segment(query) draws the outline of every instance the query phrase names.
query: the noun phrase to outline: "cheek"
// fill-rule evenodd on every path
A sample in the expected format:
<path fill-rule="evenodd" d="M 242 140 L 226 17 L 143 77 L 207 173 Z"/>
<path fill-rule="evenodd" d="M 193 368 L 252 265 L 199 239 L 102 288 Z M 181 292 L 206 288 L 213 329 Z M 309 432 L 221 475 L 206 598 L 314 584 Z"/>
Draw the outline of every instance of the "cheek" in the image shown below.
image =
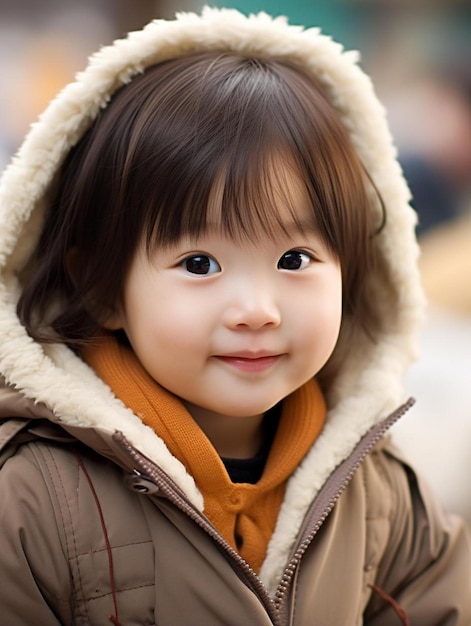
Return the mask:
<path fill-rule="evenodd" d="M 341 303 L 337 305 L 321 306 L 316 305 L 311 308 L 310 313 L 298 318 L 299 329 L 303 329 L 300 335 L 304 335 L 307 341 L 318 346 L 329 345 L 336 342 L 340 329 L 342 316 Z"/>
<path fill-rule="evenodd" d="M 204 335 L 204 324 L 200 322 L 200 313 L 196 306 L 190 306 L 179 299 L 168 296 L 164 298 L 155 298 L 141 301 L 137 306 L 127 308 L 127 321 L 125 330 L 132 345 L 138 356 L 143 356 L 142 360 L 151 358 L 159 361 L 167 359 L 173 360 L 182 358 L 182 353 L 191 357 L 192 352 L 198 348 Z"/>
<path fill-rule="evenodd" d="M 305 301 L 299 305 L 295 319 L 299 329 L 299 342 L 305 342 L 306 350 L 314 353 L 323 358 L 330 355 L 334 348 L 339 335 L 342 318 L 342 286 L 339 274 L 333 273 L 331 280 L 325 281 L 322 289 L 313 290 Z"/>
<path fill-rule="evenodd" d="M 339 334 L 342 321 L 342 284 L 340 278 L 336 282 L 336 286 L 331 294 L 331 298 L 327 300 L 323 313 L 326 341 L 331 344 L 331 351 L 333 350 L 337 341 Z"/>

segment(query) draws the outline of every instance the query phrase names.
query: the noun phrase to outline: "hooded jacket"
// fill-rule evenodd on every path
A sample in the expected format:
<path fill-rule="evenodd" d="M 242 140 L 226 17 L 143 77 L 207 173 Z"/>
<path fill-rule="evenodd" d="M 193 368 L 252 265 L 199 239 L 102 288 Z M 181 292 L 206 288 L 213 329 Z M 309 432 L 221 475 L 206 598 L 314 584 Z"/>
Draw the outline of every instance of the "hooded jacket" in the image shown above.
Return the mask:
<path fill-rule="evenodd" d="M 234 10 L 205 9 L 201 15 L 180 13 L 174 21 L 157 20 L 94 54 L 87 68 L 51 102 L 4 173 L 0 187 L 0 371 L 3 381 L 0 393 L 0 575 L 0 626 L 78 624 L 197 626 L 235 625 L 392 626 L 401 624 L 453 626 L 471 624 L 471 554 L 461 522 L 445 514 L 422 483 L 382 436 L 410 405 L 403 400 L 402 375 L 415 355 L 416 334 L 424 306 L 416 265 L 418 250 L 414 235 L 415 215 L 409 206 L 409 192 L 398 163 L 383 111 L 356 57 L 316 29 L 304 30 L 263 14 L 246 17 Z M 349 348 L 327 396 L 328 414 L 323 431 L 288 483 L 278 521 L 259 576 L 233 551 L 204 516 L 204 500 L 194 480 L 158 437 L 129 410 L 76 354 L 62 344 L 39 345 L 30 338 L 15 313 L 24 271 L 34 252 L 62 161 L 118 88 L 152 64 L 187 53 L 210 50 L 235 51 L 252 55 L 285 59 L 316 77 L 326 89 L 385 204 L 388 224 L 378 236 L 385 273 L 369 276 L 367 290 L 382 321 L 382 336 L 375 343 L 359 335 L 349 339 Z"/>

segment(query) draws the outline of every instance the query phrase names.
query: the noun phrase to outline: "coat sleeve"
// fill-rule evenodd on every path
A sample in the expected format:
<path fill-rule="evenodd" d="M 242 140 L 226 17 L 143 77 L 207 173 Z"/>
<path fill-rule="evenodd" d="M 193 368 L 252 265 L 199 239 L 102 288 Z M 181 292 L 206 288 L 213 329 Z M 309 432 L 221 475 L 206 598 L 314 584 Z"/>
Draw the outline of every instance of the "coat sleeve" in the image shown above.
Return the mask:
<path fill-rule="evenodd" d="M 376 589 L 373 593 L 365 621 L 365 626 L 397 626 L 402 622 L 398 618 L 403 610 L 403 623 L 412 626 L 468 626 L 471 622 L 471 544 L 469 531 L 462 520 L 446 512 L 431 490 L 399 456 L 393 447 L 385 452 L 384 474 L 390 486 L 393 500 L 390 540 L 383 556 L 376 580 Z"/>
<path fill-rule="evenodd" d="M 69 567 L 62 548 L 59 527 L 50 493 L 43 475 L 36 461 L 33 448 L 23 445 L 18 452 L 6 461 L 0 472 L 0 626 L 28 626 L 35 623 L 44 626 L 58 626 L 72 623 L 70 595 L 71 591 Z"/>

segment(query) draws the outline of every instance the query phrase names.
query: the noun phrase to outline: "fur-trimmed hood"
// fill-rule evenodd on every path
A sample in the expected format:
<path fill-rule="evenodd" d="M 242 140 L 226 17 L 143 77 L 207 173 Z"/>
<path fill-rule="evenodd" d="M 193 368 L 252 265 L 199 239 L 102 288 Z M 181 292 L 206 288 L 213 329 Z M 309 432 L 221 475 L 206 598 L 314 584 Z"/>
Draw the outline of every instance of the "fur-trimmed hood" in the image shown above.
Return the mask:
<path fill-rule="evenodd" d="M 201 15 L 180 13 L 174 21 L 155 20 L 142 30 L 98 51 L 90 60 L 88 67 L 51 102 L 4 173 L 0 185 L 0 373 L 10 386 L 51 411 L 51 419 L 78 433 L 83 429 L 103 433 L 105 439 L 118 428 L 139 451 L 162 466 L 198 508 L 204 505 L 193 480 L 152 431 L 130 412 L 76 355 L 63 345 L 38 345 L 28 335 L 16 316 L 16 304 L 21 290 L 20 273 L 34 251 L 58 171 L 69 149 L 74 146 L 112 95 L 123 84 L 152 64 L 195 51 L 230 50 L 266 57 L 284 58 L 320 79 L 350 134 L 351 139 L 386 206 L 387 225 L 377 237 L 387 269 L 387 279 L 372 275 L 368 289 L 384 321 L 382 338 L 375 343 L 362 337 L 354 337 L 328 398 L 329 411 L 327 423 L 315 446 L 290 481 L 267 561 L 275 561 L 288 549 L 306 509 L 333 469 L 346 458 L 367 430 L 397 407 L 402 399 L 402 375 L 415 355 L 415 334 L 424 309 L 416 263 L 418 250 L 414 235 L 415 215 L 408 204 L 410 195 L 400 169 L 383 110 L 374 93 L 370 80 L 358 66 L 356 53 L 347 51 L 317 30 L 288 25 L 284 18 L 273 19 L 263 13 L 246 17 L 234 10 L 204 9 Z"/>

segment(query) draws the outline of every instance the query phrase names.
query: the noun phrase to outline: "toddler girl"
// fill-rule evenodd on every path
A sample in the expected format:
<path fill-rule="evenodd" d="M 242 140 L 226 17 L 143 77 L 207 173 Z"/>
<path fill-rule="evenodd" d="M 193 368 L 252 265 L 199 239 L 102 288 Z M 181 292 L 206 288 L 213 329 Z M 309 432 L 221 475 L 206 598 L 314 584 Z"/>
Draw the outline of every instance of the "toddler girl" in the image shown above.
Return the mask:
<path fill-rule="evenodd" d="M 415 263 L 414 216 L 381 109 L 366 78 L 351 55 L 316 30 L 305 31 L 264 15 L 245 17 L 235 11 L 207 9 L 200 15 L 181 15 L 173 22 L 158 21 L 97 53 L 86 70 L 52 102 L 3 176 L 1 194 L 0 418 L 1 622 L 7 626 L 89 624 L 193 626 L 344 625 L 463 625 L 471 623 L 471 551 L 461 522 L 447 515 L 388 440 L 385 433 L 411 405 L 402 398 L 401 377 L 414 354 L 414 338 L 423 308 Z"/>

